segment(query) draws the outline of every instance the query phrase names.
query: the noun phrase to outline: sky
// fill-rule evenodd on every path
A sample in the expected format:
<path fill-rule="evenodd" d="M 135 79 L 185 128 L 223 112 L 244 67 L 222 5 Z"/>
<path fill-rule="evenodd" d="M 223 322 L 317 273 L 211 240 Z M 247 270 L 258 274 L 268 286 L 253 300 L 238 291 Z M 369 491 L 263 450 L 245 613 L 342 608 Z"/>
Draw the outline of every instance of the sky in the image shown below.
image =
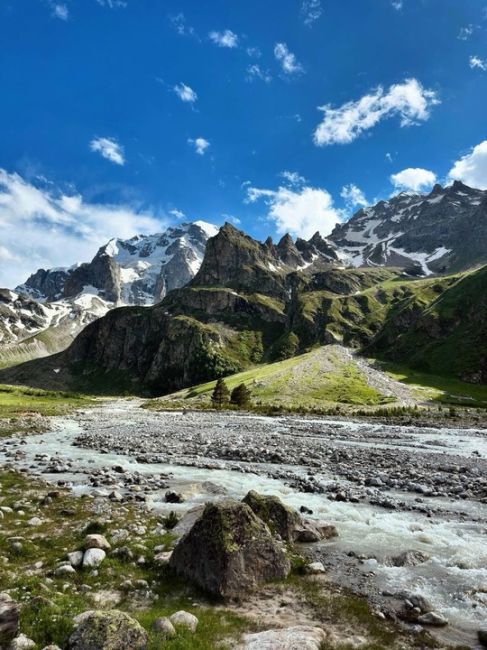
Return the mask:
<path fill-rule="evenodd" d="M 308 238 L 318 229 L 324 236 L 358 209 L 403 190 L 428 192 L 436 181 L 445 184 L 455 179 L 487 190 L 487 0 L 139 0 L 0 0 L 0 286 L 14 287 L 36 269 L 63 266 L 90 259 L 108 239 L 156 232 L 185 221 L 203 220 L 219 225 L 228 221 L 260 240 L 288 233 Z"/>

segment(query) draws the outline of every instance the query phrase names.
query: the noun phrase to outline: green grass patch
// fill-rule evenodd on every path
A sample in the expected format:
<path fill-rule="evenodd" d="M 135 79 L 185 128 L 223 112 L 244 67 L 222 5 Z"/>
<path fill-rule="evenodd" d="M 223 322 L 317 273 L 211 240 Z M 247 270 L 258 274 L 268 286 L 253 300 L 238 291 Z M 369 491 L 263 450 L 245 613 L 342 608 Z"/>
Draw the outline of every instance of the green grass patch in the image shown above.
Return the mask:
<path fill-rule="evenodd" d="M 94 403 L 92 398 L 74 393 L 55 391 L 50 391 L 25 387 L 5 385 L 0 385 L 0 418 L 7 418 L 32 413 L 48 416 L 63 415 L 73 409 L 82 407 Z"/>

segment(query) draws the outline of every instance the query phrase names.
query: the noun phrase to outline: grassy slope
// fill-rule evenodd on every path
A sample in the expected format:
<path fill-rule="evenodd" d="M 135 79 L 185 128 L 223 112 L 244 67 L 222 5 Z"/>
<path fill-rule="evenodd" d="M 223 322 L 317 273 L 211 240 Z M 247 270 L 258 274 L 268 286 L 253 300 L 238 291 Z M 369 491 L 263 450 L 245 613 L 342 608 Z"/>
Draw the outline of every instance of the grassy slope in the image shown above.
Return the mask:
<path fill-rule="evenodd" d="M 354 363 L 345 359 L 332 347 L 317 349 L 290 359 L 256 367 L 226 378 L 226 382 L 230 390 L 243 381 L 250 389 L 255 404 L 283 406 L 293 408 L 316 408 L 333 406 L 337 404 L 370 405 L 377 405 L 385 403 L 391 400 L 368 385 L 364 376 Z M 159 403 L 184 401 L 187 405 L 208 405 L 215 382 L 209 382 L 192 388 L 183 390 L 163 398 Z"/>

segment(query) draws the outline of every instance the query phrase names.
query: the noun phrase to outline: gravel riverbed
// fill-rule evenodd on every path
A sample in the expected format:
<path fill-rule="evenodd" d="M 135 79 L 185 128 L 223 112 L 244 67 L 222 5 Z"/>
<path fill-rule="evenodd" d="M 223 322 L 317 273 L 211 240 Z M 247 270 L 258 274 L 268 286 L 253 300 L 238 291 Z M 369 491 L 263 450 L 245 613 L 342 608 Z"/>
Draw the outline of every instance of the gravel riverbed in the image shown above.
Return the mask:
<path fill-rule="evenodd" d="M 112 499 L 134 500 L 149 509 L 183 512 L 206 501 L 227 496 L 243 497 L 249 489 L 280 496 L 286 502 L 336 526 L 340 536 L 313 548 L 313 555 L 324 562 L 332 579 L 367 595 L 379 610 L 391 613 L 404 592 L 423 594 L 450 623 L 443 633 L 446 639 L 475 645 L 475 633 L 487 621 L 487 431 L 479 429 L 431 428 L 294 416 L 273 418 L 222 412 L 155 412 L 140 408 L 140 400 L 116 400 L 66 418 L 52 420 L 52 431 L 25 438 L 15 437 L 0 443 L 0 461 L 63 485 L 69 485 L 78 493 L 89 492 Z M 421 551 L 424 561 L 397 565 L 395 558 L 404 551 Z M 168 490 L 182 496 L 180 504 L 166 502 Z"/>

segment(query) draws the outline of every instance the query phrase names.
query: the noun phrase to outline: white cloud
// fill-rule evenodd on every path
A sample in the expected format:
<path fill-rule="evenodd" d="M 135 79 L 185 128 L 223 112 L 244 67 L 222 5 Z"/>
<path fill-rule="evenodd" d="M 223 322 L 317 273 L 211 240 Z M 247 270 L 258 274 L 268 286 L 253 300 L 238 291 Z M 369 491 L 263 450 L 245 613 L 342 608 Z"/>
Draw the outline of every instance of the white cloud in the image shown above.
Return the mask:
<path fill-rule="evenodd" d="M 304 70 L 300 63 L 297 60 L 295 55 L 290 51 L 285 43 L 280 42 L 275 44 L 274 51 L 275 58 L 280 62 L 283 72 L 290 75 L 304 72 Z"/>
<path fill-rule="evenodd" d="M 273 80 L 268 70 L 265 70 L 257 64 L 252 64 L 247 67 L 246 74 L 246 80 L 250 82 L 258 79 L 268 83 Z"/>
<path fill-rule="evenodd" d="M 297 172 L 293 172 L 286 170 L 278 174 L 291 185 L 301 185 L 306 183 L 306 179 L 301 175 Z"/>
<path fill-rule="evenodd" d="M 178 209 L 171 209 L 170 211 L 169 209 L 169 214 L 173 216 L 178 219 L 182 219 L 185 217 L 185 213 Z"/>
<path fill-rule="evenodd" d="M 301 14 L 303 21 L 306 26 L 310 27 L 321 17 L 322 13 L 321 0 L 302 0 L 301 9 Z"/>
<path fill-rule="evenodd" d="M 459 180 L 463 182 L 467 185 L 478 189 L 487 190 L 487 139 L 471 149 L 470 152 L 458 159 L 454 164 L 448 175 L 450 180 Z"/>
<path fill-rule="evenodd" d="M 487 71 L 487 60 L 481 58 L 477 56 L 471 56 L 469 60 L 470 69 L 471 68 L 473 69 L 477 68 L 483 71 Z"/>
<path fill-rule="evenodd" d="M 389 152 L 388 151 L 385 155 L 385 157 L 387 161 L 392 163 L 393 159 L 391 153 Z"/>
<path fill-rule="evenodd" d="M 436 175 L 431 171 L 420 168 L 408 168 L 390 176 L 390 180 L 396 189 L 419 191 L 431 187 L 436 181 Z"/>
<path fill-rule="evenodd" d="M 52 13 L 53 16 L 61 20 L 66 21 L 69 19 L 69 11 L 67 5 L 59 3 L 51 3 Z"/>
<path fill-rule="evenodd" d="M 196 153 L 200 155 L 204 155 L 206 151 L 210 146 L 210 142 L 205 139 L 204 137 L 199 137 L 195 139 L 188 139 L 188 143 L 194 146 Z"/>
<path fill-rule="evenodd" d="M 247 55 L 252 58 L 260 58 L 262 54 L 260 48 L 256 47 L 248 47 L 246 50 Z"/>
<path fill-rule="evenodd" d="M 192 88 L 182 82 L 174 86 L 173 90 L 183 102 L 192 103 L 196 102 L 198 98 L 197 94 Z"/>
<path fill-rule="evenodd" d="M 123 166 L 125 163 L 124 151 L 122 146 L 113 138 L 98 137 L 93 139 L 90 144 L 90 147 L 93 152 L 98 152 L 104 158 L 115 164 Z"/>
<path fill-rule="evenodd" d="M 222 218 L 226 221 L 231 223 L 234 225 L 239 225 L 241 224 L 241 220 L 239 218 L 229 214 L 224 214 L 226 213 L 222 214 Z"/>
<path fill-rule="evenodd" d="M 333 108 L 330 104 L 318 108 L 324 113 L 324 118 L 315 130 L 314 141 L 317 146 L 351 143 L 365 131 L 372 128 L 382 120 L 395 116 L 399 116 L 401 127 L 410 126 L 426 120 L 430 117 L 431 108 L 440 102 L 436 92 L 423 87 L 420 82 L 413 78 L 399 84 L 393 85 L 385 92 L 381 86 L 358 100 L 348 102 L 338 108 Z"/>
<path fill-rule="evenodd" d="M 469 25 L 461 28 L 457 37 L 460 40 L 468 40 L 473 33 L 474 29 L 474 28 L 472 24 Z"/>
<path fill-rule="evenodd" d="M 247 185 L 247 202 L 254 203 L 261 199 L 265 201 L 268 209 L 267 218 L 275 223 L 277 231 L 282 234 L 288 232 L 293 235 L 308 238 L 312 236 L 316 231 L 320 231 L 322 235 L 328 235 L 336 224 L 341 221 L 344 215 L 341 210 L 334 207 L 333 200 L 330 194 L 324 189 L 306 186 L 296 190 L 285 187 L 280 187 L 276 190 L 260 189 Z"/>
<path fill-rule="evenodd" d="M 342 187 L 340 195 L 344 200 L 348 210 L 352 210 L 357 206 L 364 207 L 368 205 L 368 201 L 367 201 L 363 192 L 354 184 L 352 183 Z"/>
<path fill-rule="evenodd" d="M 99 247 L 115 236 L 125 238 L 140 234 L 146 234 L 160 231 L 166 224 L 149 213 L 127 205 L 88 203 L 77 193 L 64 194 L 54 189 L 52 184 L 46 189 L 29 182 L 19 175 L 0 169 L 0 230 L 2 234 L 2 249 L 0 257 L 16 263 L 0 264 L 0 286 L 14 287 L 39 268 L 47 268 L 72 265 L 75 261 L 85 261 L 91 259 Z"/>
<path fill-rule="evenodd" d="M 210 40 L 215 44 L 220 47 L 227 48 L 234 48 L 238 47 L 238 37 L 235 33 L 228 29 L 221 32 L 219 31 L 210 31 L 209 36 Z"/>
<path fill-rule="evenodd" d="M 112 9 L 119 8 L 123 8 L 127 7 L 127 1 L 125 0 L 97 0 L 98 4 L 99 4 L 104 7 L 106 7 Z"/>
<path fill-rule="evenodd" d="M 400 11 L 403 7 L 403 0 L 391 0 L 391 3 L 392 7 L 398 11 Z"/>
<path fill-rule="evenodd" d="M 192 26 L 188 25 L 184 14 L 181 12 L 175 15 L 169 16 L 169 20 L 172 26 L 177 33 L 181 36 L 188 36 L 196 38 L 199 40 L 197 34 Z"/>

